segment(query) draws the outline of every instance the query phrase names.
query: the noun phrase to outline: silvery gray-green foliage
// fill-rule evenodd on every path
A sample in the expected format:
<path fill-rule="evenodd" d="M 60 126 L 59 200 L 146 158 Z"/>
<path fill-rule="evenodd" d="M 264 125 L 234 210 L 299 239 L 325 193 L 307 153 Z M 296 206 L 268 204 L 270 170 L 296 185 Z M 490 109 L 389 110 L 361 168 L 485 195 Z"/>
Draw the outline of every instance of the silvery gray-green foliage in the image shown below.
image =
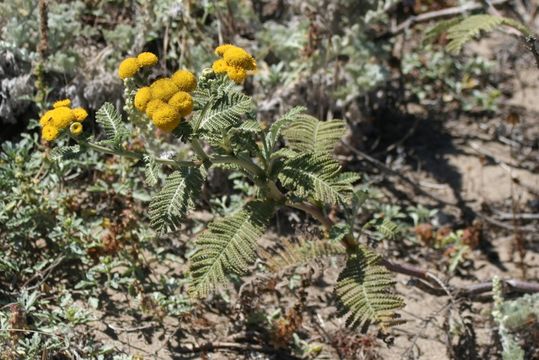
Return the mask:
<path fill-rule="evenodd" d="M 93 346 L 91 339 L 83 339 L 74 331 L 77 325 L 88 324 L 93 318 L 88 311 L 76 305 L 70 293 L 66 293 L 61 296 L 56 304 L 52 304 L 37 290 L 32 292 L 23 292 L 8 308 L 14 311 L 20 311 L 24 319 L 32 319 L 34 328 L 41 330 L 35 332 L 28 337 L 24 336 L 24 328 L 18 330 L 19 339 L 13 344 L 10 340 L 10 331 L 14 331 L 10 319 L 10 312 L 0 310 L 0 347 L 6 359 L 13 358 L 35 359 L 40 358 L 45 350 L 50 354 L 59 354 L 63 352 L 69 352 L 76 348 L 90 355 L 97 355 L 100 351 Z"/>
<path fill-rule="evenodd" d="M 79 54 L 73 46 L 73 40 L 83 34 L 90 35 L 91 28 L 84 26 L 81 21 L 81 16 L 85 8 L 84 1 L 75 1 L 64 3 L 48 1 L 48 38 L 49 60 L 46 65 L 48 69 L 68 74 L 72 74 L 79 64 Z M 2 28 L 2 39 L 7 43 L 18 48 L 33 52 L 32 57 L 34 61 L 37 56 L 35 52 L 40 38 L 39 33 L 39 10 L 36 1 L 28 0 L 14 0 L 0 3 L 0 10 L 6 22 Z"/>
<path fill-rule="evenodd" d="M 134 282 L 143 283 L 155 304 L 169 315 L 179 316 L 190 310 L 189 299 L 178 290 L 183 286 L 181 279 L 169 279 L 166 283 L 154 283 L 144 275 L 144 271 L 136 256 L 126 249 L 114 254 L 93 258 L 91 250 L 103 249 L 102 236 L 106 234 L 104 219 L 109 218 L 115 224 L 126 219 L 116 214 L 118 204 L 125 204 L 131 212 L 141 205 L 135 200 L 147 197 L 143 189 L 143 173 L 129 161 L 121 159 L 106 163 L 96 152 L 88 152 L 84 146 L 72 145 L 60 139 L 54 149 L 47 149 L 40 142 L 37 134 L 22 133 L 20 141 L 6 141 L 1 144 L 0 157 L 0 359 L 15 350 L 14 358 L 40 358 L 45 351 L 50 356 L 68 356 L 89 359 L 107 359 L 118 353 L 87 335 L 81 336 L 79 328 L 95 319 L 88 313 L 100 307 L 100 294 L 113 288 L 140 300 L 140 294 L 130 291 Z M 163 245 L 156 242 L 154 233 L 144 226 L 136 226 L 117 235 L 117 240 L 128 246 L 132 242 L 140 249 L 162 261 L 166 254 L 155 250 Z M 14 325 L 9 323 L 13 310 L 10 304 L 19 304 L 23 310 L 25 322 L 17 325 L 26 327 L 20 331 L 17 339 L 9 334 Z M 118 203 L 100 203 L 112 195 L 118 198 Z M 122 179 L 111 184 L 110 177 Z M 130 271 L 119 270 L 129 264 Z M 140 220 L 146 224 L 147 220 L 143 215 Z"/>
<path fill-rule="evenodd" d="M 74 196 L 81 196 L 80 189 L 73 185 L 73 180 L 88 168 L 101 169 L 95 154 L 84 154 L 57 164 L 44 157 L 40 147 L 37 135 L 22 134 L 22 139 L 17 142 L 4 141 L 0 150 L 0 347 L 2 356 L 13 355 L 13 358 L 40 358 L 45 350 L 51 355 L 75 350 L 82 354 L 97 355 L 101 346 L 92 342 L 90 336 L 83 339 L 75 332 L 76 326 L 88 323 L 92 318 L 80 305 L 76 305 L 67 291 L 57 297 L 44 294 L 38 285 L 26 283 L 34 275 L 63 261 L 90 263 L 86 250 L 95 231 L 91 222 L 69 209 L 68 204 Z M 14 343 L 9 331 L 14 327 L 9 322 L 14 310 L 13 306 L 20 306 L 23 316 L 24 323 L 17 325 L 26 327 L 17 332 L 19 336 Z M 60 189 L 66 178 L 72 184 Z M 34 290 L 22 289 L 23 285 L 28 288 L 31 284 Z M 83 303 L 84 299 L 79 299 L 79 304 Z"/>
<path fill-rule="evenodd" d="M 503 353 L 502 355 L 504 360 L 522 360 L 535 358 L 539 353 L 539 347 L 535 340 L 539 331 L 539 294 L 527 294 L 513 300 L 503 300 L 503 293 L 502 284 L 498 277 L 493 278 L 493 288 L 495 304 L 492 313 L 493 318 L 498 326 L 498 333 L 500 337 L 503 348 Z"/>
<path fill-rule="evenodd" d="M 265 84 L 264 89 L 268 94 L 274 93 L 271 84 L 285 85 L 282 96 L 296 96 L 289 88 L 299 87 L 312 82 L 327 89 L 332 89 L 330 95 L 334 98 L 345 100 L 364 95 L 387 79 L 389 74 L 383 61 L 390 55 L 391 43 L 373 39 L 368 32 L 373 23 L 383 21 L 387 9 L 391 7 L 392 1 L 369 0 L 356 3 L 345 0 L 326 0 L 322 1 L 294 2 L 288 13 L 287 24 L 276 22 L 268 22 L 259 32 L 258 42 L 263 55 L 270 51 L 280 62 L 271 66 L 270 76 L 263 80 Z M 309 44 L 310 25 L 316 29 L 319 43 Z M 336 66 L 343 68 L 339 78 L 334 78 Z M 316 15 L 311 21 L 305 17 L 306 10 Z M 296 103 L 313 105 L 303 99 L 294 99 Z M 314 45 L 312 54 L 307 55 L 305 51 Z M 290 35 L 289 26 L 294 26 L 294 33 Z M 354 59 L 352 61 L 342 61 L 338 58 Z M 315 97 L 317 93 L 309 93 L 307 97 Z M 261 106 L 274 106 L 274 103 Z M 265 100 L 273 102 L 277 99 Z M 371 61 L 374 57 L 378 61 Z"/>
<path fill-rule="evenodd" d="M 490 73 L 494 67 L 494 63 L 485 58 L 478 56 L 464 59 L 457 61 L 442 50 L 430 44 L 426 44 L 423 48 L 405 54 L 402 60 L 402 70 L 406 81 L 404 85 L 408 94 L 423 104 L 432 105 L 437 103 L 457 101 L 465 111 L 496 111 L 501 92 L 489 83 Z M 436 80 L 441 78 L 445 79 L 443 84 Z M 441 92 L 444 96 L 440 97 Z"/>
<path fill-rule="evenodd" d="M 32 103 L 31 98 L 33 94 L 33 87 L 31 81 L 31 70 L 30 57 L 27 51 L 19 48 L 7 42 L 0 40 L 0 123 L 9 123 L 13 124 L 17 122 L 17 118 L 25 112 Z"/>
<path fill-rule="evenodd" d="M 455 62 L 444 52 L 435 52 L 430 43 L 439 38 L 441 34 L 446 34 L 448 42 L 444 47 L 451 55 L 458 55 L 465 45 L 485 33 L 505 27 L 509 27 L 520 32 L 523 41 L 534 37 L 528 27 L 516 20 L 504 17 L 486 14 L 476 14 L 468 16 L 461 16 L 439 21 L 425 31 L 424 37 L 425 47 L 425 52 L 429 54 L 429 62 L 421 61 L 420 67 L 411 72 L 423 78 L 433 77 L 446 79 L 445 84 L 449 87 L 447 96 L 460 101 L 465 111 L 495 111 L 497 107 L 497 100 L 501 95 L 500 91 L 486 83 L 483 89 L 475 89 L 480 83 L 482 75 L 488 73 L 490 63 L 477 57 L 461 62 Z M 427 82 L 426 86 L 413 86 L 412 93 L 421 99 L 427 97 L 429 93 L 439 93 L 434 89 L 430 89 L 432 82 Z M 410 73 L 410 65 L 423 55 L 417 52 L 408 54 L 404 60 L 403 73 Z M 461 80 L 449 73 L 456 71 Z M 426 82 L 420 81 L 419 84 Z"/>

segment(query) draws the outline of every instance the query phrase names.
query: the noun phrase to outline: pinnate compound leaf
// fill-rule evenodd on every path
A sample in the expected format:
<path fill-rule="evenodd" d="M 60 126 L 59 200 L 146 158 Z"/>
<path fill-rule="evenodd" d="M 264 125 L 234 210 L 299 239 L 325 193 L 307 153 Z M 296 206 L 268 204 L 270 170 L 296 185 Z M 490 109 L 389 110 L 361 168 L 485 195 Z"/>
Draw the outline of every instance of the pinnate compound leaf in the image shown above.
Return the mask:
<path fill-rule="evenodd" d="M 320 121 L 314 117 L 306 114 L 297 115 L 295 120 L 282 134 L 288 142 L 291 149 L 301 152 L 312 153 L 316 152 L 326 154 L 332 154 L 337 143 L 343 136 L 345 132 L 345 122 L 341 120 Z"/>
<path fill-rule="evenodd" d="M 328 155 L 314 153 L 307 153 L 295 157 L 284 162 L 279 174 L 279 179 L 283 186 L 293 191 L 296 196 L 303 197 L 310 197 L 327 204 L 333 205 L 338 203 L 347 201 L 353 193 L 353 188 L 352 183 L 358 180 L 358 176 L 352 173 L 341 173 L 341 167 L 338 162 Z"/>
<path fill-rule="evenodd" d="M 256 201 L 247 204 L 243 209 L 234 214 L 210 223 L 207 229 L 196 240 L 196 251 L 190 259 L 192 280 L 189 292 L 194 297 L 205 297 L 219 286 L 227 282 L 226 275 L 232 273 L 240 275 L 245 273 L 256 258 L 256 243 L 263 234 L 271 217 L 273 216 L 274 206 L 270 203 Z"/>
<path fill-rule="evenodd" d="M 116 146 L 120 144 L 123 139 L 127 136 L 128 132 L 124 124 L 123 124 L 121 116 L 114 106 L 109 102 L 103 104 L 96 114 L 96 121 L 103 126 L 107 138 L 106 142 L 116 145 Z"/>
<path fill-rule="evenodd" d="M 174 230 L 179 226 L 182 219 L 193 206 L 200 193 L 203 184 L 204 178 L 200 169 L 195 167 L 186 167 L 178 170 L 169 175 L 161 191 L 152 198 L 149 209 L 150 223 L 153 228 L 160 233 L 164 233 L 168 230 Z"/>
<path fill-rule="evenodd" d="M 385 267 L 378 264 L 380 256 L 369 250 L 360 248 L 357 253 L 350 255 L 344 268 L 338 278 L 335 289 L 340 316 L 346 316 L 346 325 L 355 328 L 360 327 L 364 333 L 370 324 L 376 324 L 385 331 L 390 327 L 400 323 L 399 316 L 395 311 L 403 307 L 404 303 L 401 297 L 393 293 L 393 289 L 395 282 L 393 276 Z"/>

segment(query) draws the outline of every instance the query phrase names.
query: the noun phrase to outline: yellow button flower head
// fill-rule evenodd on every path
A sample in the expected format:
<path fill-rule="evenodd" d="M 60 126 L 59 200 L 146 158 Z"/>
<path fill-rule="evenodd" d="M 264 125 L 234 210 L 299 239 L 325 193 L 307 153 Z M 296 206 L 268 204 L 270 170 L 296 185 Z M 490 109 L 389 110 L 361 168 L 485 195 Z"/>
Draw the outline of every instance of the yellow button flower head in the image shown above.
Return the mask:
<path fill-rule="evenodd" d="M 221 59 L 218 59 L 212 64 L 212 68 L 214 72 L 218 74 L 222 73 L 226 73 L 229 67 L 225 60 Z"/>
<path fill-rule="evenodd" d="M 152 98 L 152 96 L 150 88 L 146 86 L 139 89 L 136 93 L 134 99 L 134 104 L 135 108 L 142 112 L 144 112 L 148 103 Z"/>
<path fill-rule="evenodd" d="M 164 101 L 168 101 L 175 93 L 179 91 L 178 87 L 171 79 L 167 78 L 163 78 L 157 80 L 150 85 L 151 94 L 153 99 L 160 99 Z"/>
<path fill-rule="evenodd" d="M 63 129 L 67 127 L 75 120 L 75 116 L 70 108 L 64 107 L 59 107 L 52 110 L 51 113 L 53 120 L 52 124 L 57 128 L 59 129 Z"/>
<path fill-rule="evenodd" d="M 137 60 L 140 66 L 144 66 L 144 67 L 148 66 L 152 66 L 158 63 L 158 57 L 154 54 L 150 52 L 142 52 L 144 53 L 140 53 L 137 57 Z"/>
<path fill-rule="evenodd" d="M 180 122 L 180 118 L 177 118 L 177 119 L 171 122 L 164 125 L 159 126 L 155 125 L 161 130 L 167 132 L 171 132 L 178 126 Z"/>
<path fill-rule="evenodd" d="M 193 100 L 190 94 L 183 91 L 179 91 L 169 100 L 168 104 L 175 108 L 178 112 L 180 116 L 184 117 L 188 115 L 192 112 L 193 108 Z"/>
<path fill-rule="evenodd" d="M 49 141 L 49 142 L 53 140 L 58 136 L 59 132 L 59 131 L 55 126 L 51 125 L 45 125 L 42 129 L 42 137 L 44 140 Z"/>
<path fill-rule="evenodd" d="M 228 65 L 241 68 L 245 70 L 256 70 L 256 63 L 254 59 L 248 52 L 241 48 L 233 46 L 235 47 L 228 48 L 223 54 L 223 58 Z"/>
<path fill-rule="evenodd" d="M 197 80 L 194 74 L 187 70 L 183 69 L 177 71 L 172 75 L 171 79 L 178 87 L 180 91 L 191 92 L 196 88 L 197 84 Z"/>
<path fill-rule="evenodd" d="M 83 128 L 82 124 L 78 122 L 73 122 L 75 123 L 72 123 L 69 129 L 71 134 L 75 136 L 77 136 L 81 134 L 83 130 Z"/>
<path fill-rule="evenodd" d="M 158 108 L 154 113 L 152 117 L 152 120 L 155 126 L 162 130 L 169 132 L 176 128 L 180 122 L 180 115 L 176 109 L 172 105 L 164 104 Z"/>
<path fill-rule="evenodd" d="M 41 127 L 43 127 L 47 125 L 53 125 L 54 120 L 53 119 L 53 110 L 49 110 L 40 118 L 39 123 Z"/>
<path fill-rule="evenodd" d="M 246 71 L 243 68 L 230 66 L 227 70 L 227 74 L 229 78 L 238 84 L 241 84 L 245 79 L 247 75 Z"/>
<path fill-rule="evenodd" d="M 119 66 L 118 73 L 119 76 L 122 80 L 133 77 L 138 71 L 140 69 L 140 65 L 137 59 L 133 57 L 130 57 L 125 59 L 121 62 Z"/>
<path fill-rule="evenodd" d="M 53 108 L 64 107 L 70 107 L 71 103 L 70 99 L 65 99 L 57 101 L 53 104 Z"/>
<path fill-rule="evenodd" d="M 152 117 L 156 110 L 166 104 L 165 102 L 160 99 L 154 99 L 150 101 L 149 101 L 146 107 L 146 113 L 148 117 Z"/>
<path fill-rule="evenodd" d="M 85 120 L 87 118 L 88 114 L 86 110 L 83 108 L 80 107 L 72 109 L 72 112 L 76 121 L 81 122 Z"/>
<path fill-rule="evenodd" d="M 215 54 L 222 57 L 227 50 L 231 48 L 233 48 L 236 46 L 229 44 L 219 45 L 215 50 Z"/>
<path fill-rule="evenodd" d="M 248 52 L 241 48 L 233 45 L 228 44 L 219 46 L 215 49 L 215 53 L 220 56 L 222 56 L 222 59 L 217 60 L 213 63 L 212 68 L 215 73 L 226 73 L 230 79 L 239 84 L 243 82 L 247 75 L 247 71 L 252 71 L 256 70 L 256 61 Z"/>

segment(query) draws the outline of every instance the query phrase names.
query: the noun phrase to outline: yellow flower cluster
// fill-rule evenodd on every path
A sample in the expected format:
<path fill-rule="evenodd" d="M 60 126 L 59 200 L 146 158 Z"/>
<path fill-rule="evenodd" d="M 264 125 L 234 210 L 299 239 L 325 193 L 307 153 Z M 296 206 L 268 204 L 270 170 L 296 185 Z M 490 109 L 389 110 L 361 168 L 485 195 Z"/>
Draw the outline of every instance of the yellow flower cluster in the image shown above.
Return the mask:
<path fill-rule="evenodd" d="M 226 73 L 230 79 L 239 84 L 245 80 L 248 71 L 252 71 L 256 70 L 256 61 L 248 52 L 241 48 L 230 44 L 226 44 L 217 47 L 215 50 L 216 55 L 220 56 L 222 58 L 215 61 L 212 66 L 215 73 Z"/>
<path fill-rule="evenodd" d="M 42 129 L 42 138 L 47 141 L 52 141 L 59 135 L 60 131 L 70 126 L 70 132 L 76 136 L 82 133 L 83 128 L 81 122 L 87 118 L 88 114 L 86 110 L 82 108 L 70 108 L 72 102 L 68 99 L 64 99 L 56 102 L 53 105 L 53 109 L 49 110 L 40 118 L 39 123 Z"/>
<path fill-rule="evenodd" d="M 173 74 L 170 78 L 162 78 L 155 81 L 149 86 L 141 87 L 135 95 L 134 101 L 134 105 L 139 111 L 144 112 L 151 118 L 155 126 L 164 131 L 170 132 L 178 126 L 182 118 L 190 114 L 193 109 L 193 100 L 190 94 L 197 86 L 197 80 L 193 73 L 186 70 L 179 70 Z"/>
<path fill-rule="evenodd" d="M 119 77 L 123 80 L 127 78 L 130 78 L 136 75 L 140 68 L 145 67 L 151 66 L 155 65 L 158 61 L 158 57 L 154 54 L 150 52 L 144 52 L 135 57 L 129 57 L 123 60 L 120 64 L 118 69 L 118 73 Z"/>

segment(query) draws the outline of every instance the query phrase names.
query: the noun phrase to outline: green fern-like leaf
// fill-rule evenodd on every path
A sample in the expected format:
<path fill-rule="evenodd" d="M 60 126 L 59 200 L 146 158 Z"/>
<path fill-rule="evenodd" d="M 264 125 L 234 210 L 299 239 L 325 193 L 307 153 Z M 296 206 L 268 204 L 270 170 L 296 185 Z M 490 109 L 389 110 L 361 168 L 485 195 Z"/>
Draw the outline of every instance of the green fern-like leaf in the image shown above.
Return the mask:
<path fill-rule="evenodd" d="M 445 33 L 449 29 L 459 23 L 463 19 L 460 17 L 456 17 L 445 20 L 442 20 L 437 22 L 434 26 L 428 28 L 425 32 L 423 40 L 424 43 L 431 43 L 440 37 L 441 34 Z"/>
<path fill-rule="evenodd" d="M 213 101 L 214 99 L 219 98 L 223 96 L 231 91 L 235 91 L 235 83 L 229 80 L 227 76 L 218 76 L 210 82 L 206 82 L 203 87 L 201 83 L 191 94 L 193 98 L 196 109 L 203 109 L 209 101 Z"/>
<path fill-rule="evenodd" d="M 217 98 L 211 98 L 209 101 L 201 111 L 197 113 L 193 120 L 193 128 L 197 130 L 206 130 L 212 132 L 218 132 L 226 129 L 232 126 L 236 126 L 240 124 L 242 116 L 248 112 L 251 111 L 253 103 L 251 98 L 238 91 L 230 91 Z"/>
<path fill-rule="evenodd" d="M 497 16 L 482 14 L 468 17 L 454 25 L 448 28 L 447 33 L 450 41 L 447 46 L 448 51 L 454 54 L 458 54 L 466 43 L 472 40 L 479 35 L 482 31 L 489 32 L 502 25 L 510 26 L 516 29 L 526 36 L 530 34 L 530 31 L 527 27 L 515 20 Z"/>
<path fill-rule="evenodd" d="M 345 133 L 345 122 L 341 120 L 333 120 L 323 122 L 309 115 L 303 114 L 296 116 L 295 120 L 287 129 L 283 131 L 283 135 L 286 139 L 292 149 L 301 152 L 306 152 L 310 153 L 317 152 L 321 153 L 332 154 L 335 146 Z"/>
<path fill-rule="evenodd" d="M 362 248 L 358 253 L 351 255 L 348 259 L 345 267 L 339 276 L 335 289 L 337 298 L 337 303 L 340 315 L 347 317 L 346 322 L 347 326 L 354 328 L 360 327 L 365 332 L 370 324 L 377 324 L 384 330 L 401 322 L 395 311 L 405 306 L 403 300 L 392 292 L 394 282 L 392 275 L 385 267 L 378 265 L 379 257 L 374 252 Z"/>
<path fill-rule="evenodd" d="M 288 241 L 284 241 L 282 249 L 273 253 L 265 252 L 264 257 L 269 270 L 276 273 L 298 267 L 307 264 L 319 262 L 323 259 L 339 255 L 346 254 L 346 249 L 339 243 L 325 240 L 315 240 L 311 241 L 301 240 L 295 244 Z"/>
<path fill-rule="evenodd" d="M 284 186 L 294 192 L 294 194 L 300 197 L 311 197 L 324 203 L 333 205 L 348 200 L 353 193 L 352 183 L 358 179 L 358 176 L 351 173 L 341 173 L 341 165 L 328 155 L 306 153 L 285 161 L 279 175 L 279 179 Z"/>
<path fill-rule="evenodd" d="M 229 142 L 230 146 L 236 154 L 241 152 L 245 152 L 249 154 L 253 157 L 257 157 L 260 151 L 259 145 L 257 143 L 255 133 L 260 132 L 260 125 L 256 122 L 251 122 L 249 121 L 236 128 L 232 128 L 228 133 Z M 256 123 L 258 127 L 258 131 L 255 127 L 253 123 Z"/>
<path fill-rule="evenodd" d="M 284 147 L 271 153 L 271 159 L 280 159 L 278 158 L 290 159 L 295 157 L 299 154 L 297 152 L 286 147 Z"/>
<path fill-rule="evenodd" d="M 199 297 L 207 296 L 211 292 L 219 285 L 226 282 L 226 273 L 244 274 L 247 270 L 249 265 L 253 263 L 256 257 L 256 243 L 263 234 L 268 223 L 273 213 L 273 205 L 269 203 L 257 202 L 250 202 L 242 210 L 231 216 L 221 219 L 209 224 L 208 228 L 196 240 L 196 251 L 191 258 L 191 267 L 192 282 L 189 290 L 192 296 Z"/>
<path fill-rule="evenodd" d="M 110 103 L 104 103 L 100 109 L 96 113 L 96 121 L 101 124 L 104 128 L 107 139 L 106 141 L 115 145 L 118 145 L 128 133 L 122 121 L 121 116 L 114 106 Z"/>
<path fill-rule="evenodd" d="M 190 122 L 182 121 L 173 131 L 172 133 L 183 142 L 187 142 L 190 141 L 193 131 L 193 129 Z"/>
<path fill-rule="evenodd" d="M 238 129 L 242 132 L 251 133 L 259 133 L 261 130 L 261 126 L 259 122 L 254 120 L 248 120 L 246 121 L 245 121 L 240 125 Z"/>
<path fill-rule="evenodd" d="M 149 155 L 145 155 L 144 157 L 145 167 L 145 182 L 150 186 L 154 186 L 158 183 L 159 179 L 159 166 L 156 162 L 154 157 Z"/>
<path fill-rule="evenodd" d="M 174 230 L 179 226 L 180 221 L 194 204 L 194 202 L 198 197 L 204 181 L 200 168 L 188 167 L 176 171 L 169 175 L 161 191 L 152 198 L 149 209 L 150 221 L 151 226 L 159 232 L 162 233 L 168 230 Z"/>
<path fill-rule="evenodd" d="M 79 155 L 81 149 L 79 145 L 75 145 L 71 146 L 61 146 L 53 148 L 50 153 L 50 157 L 55 160 L 64 159 L 69 159 L 74 158 Z"/>
<path fill-rule="evenodd" d="M 376 230 L 385 238 L 390 240 L 394 240 L 399 232 L 400 230 L 399 226 L 395 223 L 392 221 L 388 219 L 384 219 L 382 223 L 376 227 Z"/>
<path fill-rule="evenodd" d="M 301 106 L 297 106 L 299 107 L 294 107 L 272 124 L 266 136 L 267 149 L 268 148 L 270 152 L 274 147 L 278 139 L 281 134 L 282 129 L 287 127 L 294 123 L 306 110 L 306 108 Z"/>

